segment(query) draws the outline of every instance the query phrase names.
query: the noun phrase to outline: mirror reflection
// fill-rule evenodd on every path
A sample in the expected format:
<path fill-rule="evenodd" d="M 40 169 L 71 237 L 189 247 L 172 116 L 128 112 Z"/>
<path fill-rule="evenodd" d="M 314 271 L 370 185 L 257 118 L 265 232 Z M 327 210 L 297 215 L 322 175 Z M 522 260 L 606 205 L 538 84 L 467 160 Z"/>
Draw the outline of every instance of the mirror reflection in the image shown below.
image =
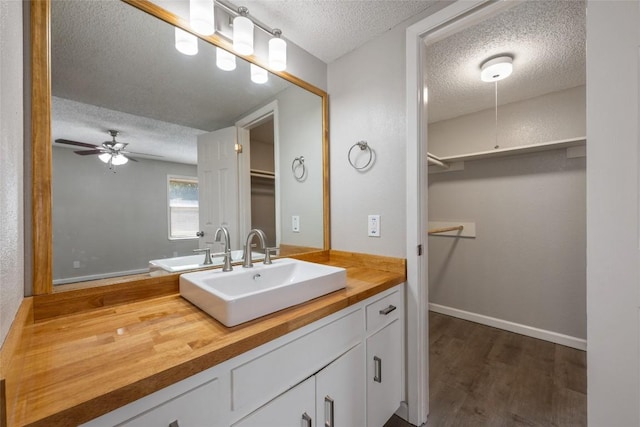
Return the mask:
<path fill-rule="evenodd" d="M 232 250 L 239 252 L 251 227 L 265 230 L 269 246 L 277 246 L 288 253 L 323 248 L 323 227 L 322 98 L 270 73 L 265 84 L 251 82 L 249 63 L 237 57 L 235 70 L 225 71 L 216 66 L 216 47 L 198 39 L 198 55 L 188 56 L 176 51 L 174 27 L 123 2 L 52 2 L 52 66 L 53 222 L 54 285 L 148 272 L 150 260 L 194 256 L 194 249 L 210 247 L 212 252 L 222 252 L 222 245 L 214 241 L 215 230 L 221 225 L 229 229 Z M 294 159 L 304 157 L 304 177 Z"/>

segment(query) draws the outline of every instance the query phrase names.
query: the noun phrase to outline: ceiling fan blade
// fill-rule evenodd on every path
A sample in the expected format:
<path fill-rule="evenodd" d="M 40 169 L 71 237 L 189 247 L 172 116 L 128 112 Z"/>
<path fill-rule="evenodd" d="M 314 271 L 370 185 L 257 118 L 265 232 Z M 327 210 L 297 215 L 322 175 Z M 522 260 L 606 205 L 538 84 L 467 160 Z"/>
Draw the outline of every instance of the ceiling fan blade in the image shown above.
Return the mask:
<path fill-rule="evenodd" d="M 139 161 L 129 156 L 123 156 L 125 157 L 129 160 L 134 162 L 138 162 Z M 119 153 L 122 154 L 122 152 Z"/>
<path fill-rule="evenodd" d="M 134 152 L 126 150 L 126 151 L 121 150 L 120 152 L 122 153 L 129 154 L 135 154 L 144 156 L 155 157 L 165 157 L 161 155 L 150 154 L 148 153 Z"/>
<path fill-rule="evenodd" d="M 61 144 L 65 144 L 79 146 L 89 148 L 100 148 L 96 145 L 82 142 L 73 141 L 65 139 L 56 139 L 55 142 Z"/>
<path fill-rule="evenodd" d="M 79 155 L 89 155 L 100 154 L 105 152 L 106 151 L 101 149 L 97 149 L 95 150 L 91 150 L 75 151 L 73 152 Z"/>

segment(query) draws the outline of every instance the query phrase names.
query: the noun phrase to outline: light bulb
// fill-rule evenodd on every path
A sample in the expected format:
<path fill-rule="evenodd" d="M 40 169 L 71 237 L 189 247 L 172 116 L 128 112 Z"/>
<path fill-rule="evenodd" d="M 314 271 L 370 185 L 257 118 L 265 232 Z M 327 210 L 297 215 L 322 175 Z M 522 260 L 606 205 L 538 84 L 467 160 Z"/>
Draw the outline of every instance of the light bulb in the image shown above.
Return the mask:
<path fill-rule="evenodd" d="M 235 70 L 236 66 L 236 56 L 233 54 L 221 48 L 217 47 L 216 50 L 216 66 L 222 70 L 229 71 Z"/>
<path fill-rule="evenodd" d="M 246 15 L 249 11 L 244 7 L 240 7 L 238 10 L 240 15 L 234 18 L 233 23 L 233 47 L 235 51 L 242 55 L 249 55 L 253 54 L 253 42 L 254 24 Z"/>
<path fill-rule="evenodd" d="M 112 164 L 115 166 L 123 165 L 127 163 L 128 162 L 128 158 L 121 154 L 116 154 L 118 155 L 113 156 L 112 160 Z"/>
<path fill-rule="evenodd" d="M 268 80 L 268 71 L 254 64 L 251 64 L 250 68 L 251 72 L 251 79 L 254 83 L 259 84 L 263 84 L 267 82 Z"/>
<path fill-rule="evenodd" d="M 273 33 L 274 33 L 274 37 L 269 40 L 269 65 L 273 70 L 278 71 L 283 71 L 286 69 L 287 61 L 287 45 L 285 41 L 280 37 L 281 31 L 276 29 Z"/>
<path fill-rule="evenodd" d="M 215 30 L 214 7 L 214 0 L 190 0 L 189 4 L 190 6 L 190 24 L 193 30 L 203 35 L 210 35 L 214 34 Z"/>
<path fill-rule="evenodd" d="M 98 157 L 102 162 L 107 163 L 108 163 L 111 158 L 111 154 L 109 153 L 103 153 L 98 156 Z"/>
<path fill-rule="evenodd" d="M 513 69 L 512 58 L 509 56 L 502 56 L 489 60 L 482 64 L 481 69 L 481 80 L 485 82 L 495 82 L 506 78 L 511 75 Z"/>
<path fill-rule="evenodd" d="M 197 37 L 181 29 L 182 28 L 175 27 L 175 46 L 178 51 L 186 55 L 197 55 L 198 51 Z"/>

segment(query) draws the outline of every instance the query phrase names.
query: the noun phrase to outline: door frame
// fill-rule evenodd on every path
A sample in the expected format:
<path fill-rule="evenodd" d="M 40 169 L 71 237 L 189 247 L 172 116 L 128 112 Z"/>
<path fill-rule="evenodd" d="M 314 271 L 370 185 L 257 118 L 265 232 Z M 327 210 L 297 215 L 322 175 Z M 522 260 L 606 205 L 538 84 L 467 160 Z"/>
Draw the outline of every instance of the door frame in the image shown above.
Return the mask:
<path fill-rule="evenodd" d="M 428 310 L 428 265 L 426 232 L 428 199 L 427 195 L 428 181 L 426 156 L 428 145 L 427 137 L 426 98 L 423 66 L 425 42 L 444 38 L 463 27 L 472 25 L 499 11 L 513 5 L 505 1 L 481 0 L 459 0 L 454 3 L 410 26 L 406 30 L 406 108 L 407 122 L 406 169 L 407 207 L 406 226 L 407 281 L 406 297 L 407 305 L 407 328 L 406 332 L 407 354 L 406 368 L 408 419 L 412 424 L 419 426 L 427 422 L 429 411 L 429 361 Z"/>
<path fill-rule="evenodd" d="M 246 236 L 251 229 L 251 188 L 250 165 L 250 129 L 260 124 L 268 118 L 273 117 L 274 137 L 275 207 L 276 237 L 275 247 L 279 247 L 281 239 L 281 228 L 280 189 L 280 172 L 279 123 L 278 101 L 275 100 L 269 103 L 238 120 L 235 124 L 238 130 L 238 142 L 242 147 L 242 156 L 239 152 L 238 159 L 238 179 L 240 195 L 239 200 L 239 228 L 241 236 Z"/>

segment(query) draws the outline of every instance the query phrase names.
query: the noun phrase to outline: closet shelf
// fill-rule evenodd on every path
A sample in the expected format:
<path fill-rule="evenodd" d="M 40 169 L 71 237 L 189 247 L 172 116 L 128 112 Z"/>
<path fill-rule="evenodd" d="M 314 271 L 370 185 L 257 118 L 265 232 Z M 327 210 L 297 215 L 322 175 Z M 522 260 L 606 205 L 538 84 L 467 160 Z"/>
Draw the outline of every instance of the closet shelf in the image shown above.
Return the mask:
<path fill-rule="evenodd" d="M 427 156 L 444 163 L 448 163 L 497 157 L 503 157 L 536 152 L 580 146 L 586 144 L 586 137 L 575 138 L 527 145 L 504 148 L 467 154 L 443 157 L 437 157 L 430 154 Z"/>
<path fill-rule="evenodd" d="M 269 171 L 259 170 L 255 169 L 251 169 L 250 172 L 250 176 L 253 177 L 263 178 L 270 179 L 275 179 L 275 172 Z"/>

